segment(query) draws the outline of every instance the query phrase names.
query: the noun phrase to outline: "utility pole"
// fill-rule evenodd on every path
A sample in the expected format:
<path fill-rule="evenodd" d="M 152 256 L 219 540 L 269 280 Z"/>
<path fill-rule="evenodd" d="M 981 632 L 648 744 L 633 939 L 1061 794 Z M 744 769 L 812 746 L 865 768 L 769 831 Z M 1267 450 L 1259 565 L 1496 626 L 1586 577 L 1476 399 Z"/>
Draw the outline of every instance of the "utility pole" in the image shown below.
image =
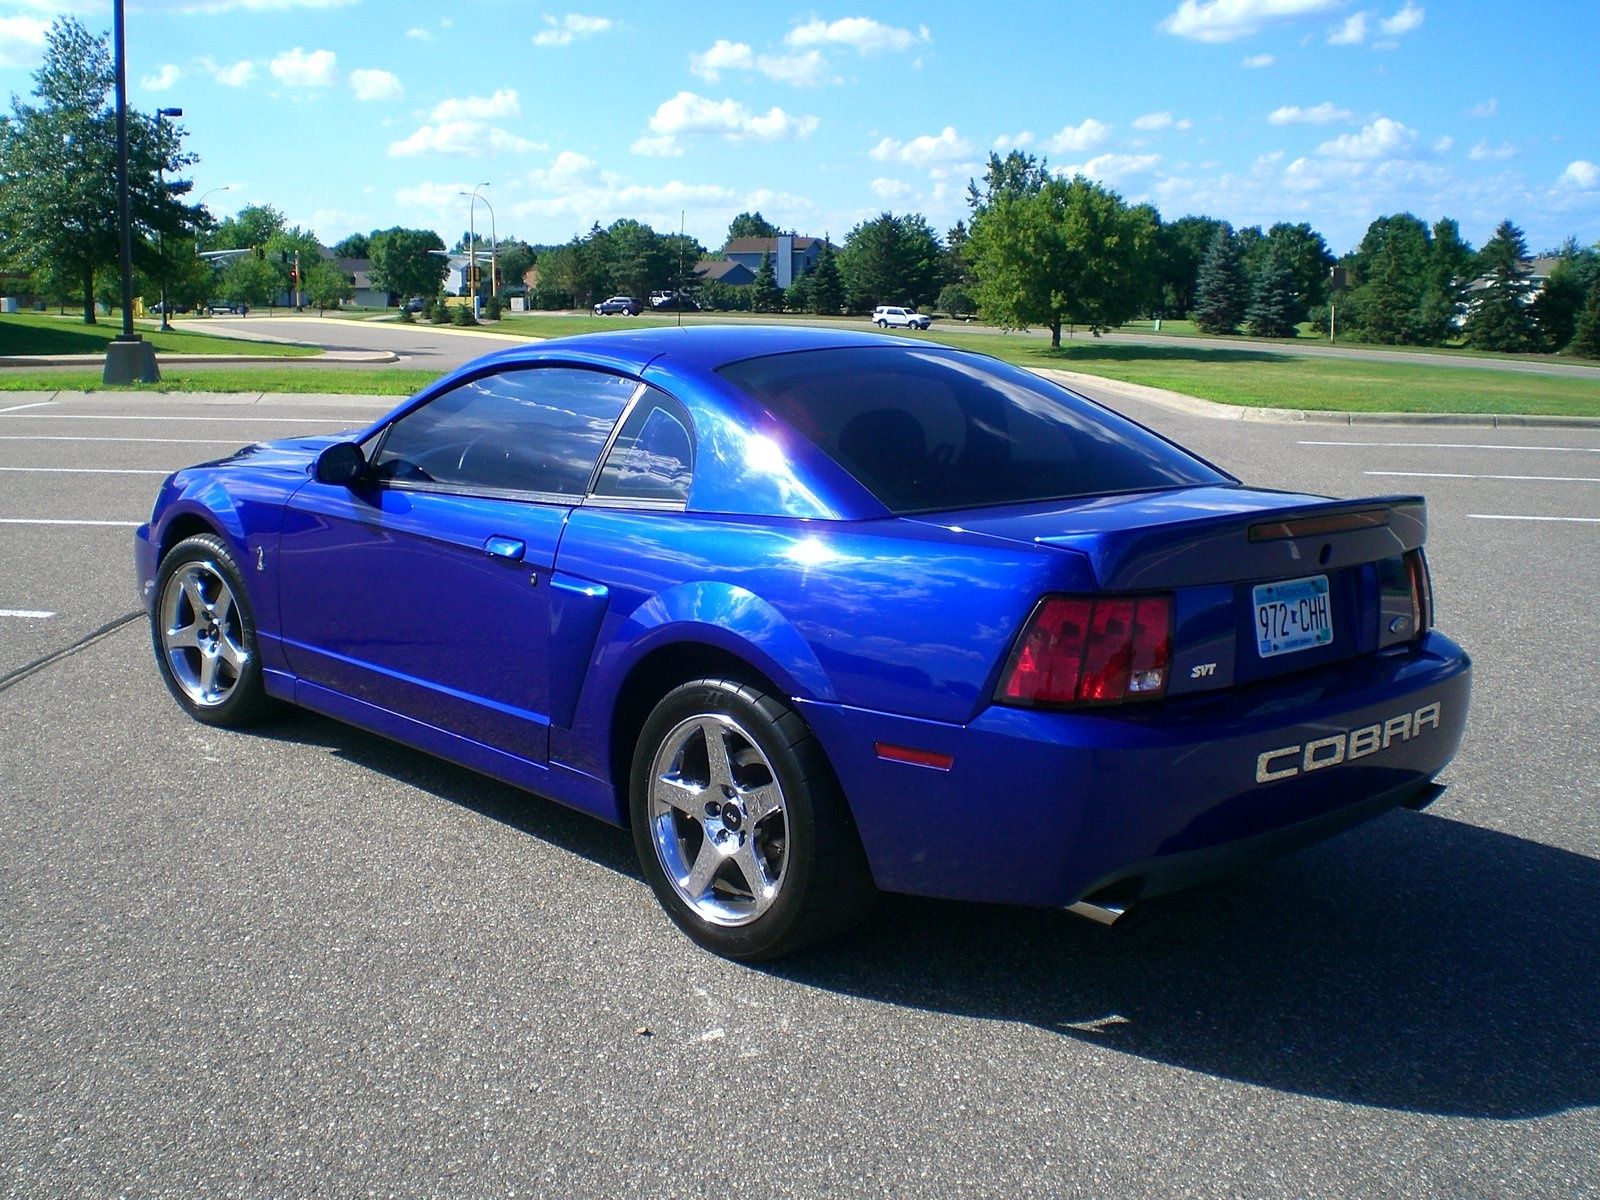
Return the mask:
<path fill-rule="evenodd" d="M 119 219 L 122 317 L 123 333 L 108 344 L 103 376 L 104 383 L 156 382 L 160 377 L 153 348 L 133 332 L 132 309 L 131 225 L 129 195 L 124 0 L 113 0 L 117 154 L 118 211 Z"/>

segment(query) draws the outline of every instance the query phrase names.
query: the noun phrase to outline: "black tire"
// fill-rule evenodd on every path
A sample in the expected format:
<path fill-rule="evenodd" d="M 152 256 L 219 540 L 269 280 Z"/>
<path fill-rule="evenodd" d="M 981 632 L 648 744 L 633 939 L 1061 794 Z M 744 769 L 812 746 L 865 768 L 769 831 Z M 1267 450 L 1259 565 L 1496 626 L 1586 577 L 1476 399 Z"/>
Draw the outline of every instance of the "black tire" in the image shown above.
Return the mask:
<path fill-rule="evenodd" d="M 178 703 L 193 719 L 213 726 L 242 727 L 263 719 L 277 707 L 264 691 L 256 628 L 241 570 L 225 542 L 213 534 L 190 536 L 172 548 L 162 560 L 156 576 L 155 597 L 150 613 L 152 642 L 161 678 Z"/>
<path fill-rule="evenodd" d="M 842 793 L 815 737 L 789 703 L 737 678 L 705 678 L 682 684 L 661 700 L 645 723 L 633 755 L 629 792 L 632 833 L 643 872 L 669 916 L 695 942 L 721 956 L 744 961 L 776 959 L 839 934 L 865 916 L 875 895 L 866 861 Z M 732 785 L 717 790 L 707 725 L 716 730 Z M 750 864 L 771 878 L 770 893 L 762 898 L 750 878 Z M 701 889 L 694 885 L 701 858 L 720 864 Z M 672 804 L 651 797 L 657 782 L 676 799 Z M 755 816 L 772 798 L 768 784 L 776 786 L 778 809 Z M 677 807 L 685 799 L 698 816 Z M 721 816 L 705 811 L 720 804 Z"/>

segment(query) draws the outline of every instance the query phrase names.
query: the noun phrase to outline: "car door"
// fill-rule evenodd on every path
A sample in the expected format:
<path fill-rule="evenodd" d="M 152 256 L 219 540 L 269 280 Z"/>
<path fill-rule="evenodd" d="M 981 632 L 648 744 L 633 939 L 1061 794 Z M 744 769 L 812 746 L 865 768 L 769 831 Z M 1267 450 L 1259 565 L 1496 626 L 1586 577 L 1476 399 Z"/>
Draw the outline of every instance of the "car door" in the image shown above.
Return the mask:
<path fill-rule="evenodd" d="M 547 760 L 550 702 L 551 574 L 566 518 L 588 488 L 599 456 L 638 382 L 591 369 L 556 366 L 507 370 L 468 381 L 401 416 L 371 441 L 371 469 L 355 487 L 309 481 L 288 503 L 278 556 L 285 657 L 299 679 L 539 763 Z"/>

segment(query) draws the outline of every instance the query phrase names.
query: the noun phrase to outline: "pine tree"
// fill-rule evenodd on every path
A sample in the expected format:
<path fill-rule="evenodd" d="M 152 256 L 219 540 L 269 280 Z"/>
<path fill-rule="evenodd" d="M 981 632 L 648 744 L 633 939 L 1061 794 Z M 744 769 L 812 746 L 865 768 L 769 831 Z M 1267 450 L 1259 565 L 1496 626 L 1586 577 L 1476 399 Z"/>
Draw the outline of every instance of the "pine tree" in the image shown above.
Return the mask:
<path fill-rule="evenodd" d="M 783 304 L 783 293 L 777 284 L 771 252 L 766 252 L 763 256 L 753 286 L 753 307 L 756 312 L 775 312 L 780 310 Z"/>
<path fill-rule="evenodd" d="M 1194 320 L 1202 331 L 1210 333 L 1234 333 L 1243 317 L 1249 292 L 1243 269 L 1241 252 L 1231 226 L 1223 222 L 1214 236 L 1201 267 L 1197 281 Z"/>
<path fill-rule="evenodd" d="M 1250 333 L 1259 337 L 1294 337 L 1297 332 L 1296 325 L 1303 312 L 1295 290 L 1295 280 L 1291 266 L 1281 248 L 1274 246 L 1269 251 L 1256 274 L 1251 304 L 1246 316 Z"/>
<path fill-rule="evenodd" d="M 1589 289 L 1584 307 L 1577 320 L 1576 331 L 1568 347 L 1571 352 L 1583 357 L 1600 359 L 1600 277 Z"/>
<path fill-rule="evenodd" d="M 1528 302 L 1528 271 L 1524 263 L 1527 253 L 1524 235 L 1510 220 L 1504 220 L 1480 253 L 1479 265 L 1489 284 L 1477 293 L 1466 327 L 1469 340 L 1474 347 L 1501 352 L 1519 352 L 1538 348 L 1538 337 Z"/>
<path fill-rule="evenodd" d="M 844 287 L 839 273 L 835 252 L 825 236 L 816 266 L 810 276 L 811 310 L 820 315 L 837 315 L 843 306 L 845 299 Z"/>

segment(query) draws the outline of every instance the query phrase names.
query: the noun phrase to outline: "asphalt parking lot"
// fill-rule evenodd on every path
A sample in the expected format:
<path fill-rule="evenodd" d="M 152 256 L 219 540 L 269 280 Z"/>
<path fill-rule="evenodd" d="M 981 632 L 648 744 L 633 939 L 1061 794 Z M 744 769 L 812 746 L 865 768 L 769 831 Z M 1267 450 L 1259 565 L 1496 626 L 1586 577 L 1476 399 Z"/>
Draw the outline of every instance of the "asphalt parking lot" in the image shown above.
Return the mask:
<path fill-rule="evenodd" d="M 639 878 L 625 834 L 414 752 L 306 714 L 249 734 L 214 731 L 184 719 L 158 683 L 134 595 L 129 541 L 167 471 L 259 439 L 363 424 L 390 402 L 319 398 L 246 404 L 146 398 L 0 401 L 0 1010 L 0 1188 L 15 1196 L 371 1194 L 613 1196 L 1576 1196 L 1600 1193 L 1600 654 L 1600 429 L 1216 421 L 1120 398 L 1109 401 L 1255 483 L 1334 494 L 1425 493 L 1439 624 L 1476 656 L 1473 720 L 1444 797 L 1428 813 L 1394 813 L 1331 842 L 1229 881 L 1154 903 L 1111 931 L 1060 914 L 890 899 L 862 933 L 805 959 L 756 970 L 707 957 L 674 931 Z"/>

